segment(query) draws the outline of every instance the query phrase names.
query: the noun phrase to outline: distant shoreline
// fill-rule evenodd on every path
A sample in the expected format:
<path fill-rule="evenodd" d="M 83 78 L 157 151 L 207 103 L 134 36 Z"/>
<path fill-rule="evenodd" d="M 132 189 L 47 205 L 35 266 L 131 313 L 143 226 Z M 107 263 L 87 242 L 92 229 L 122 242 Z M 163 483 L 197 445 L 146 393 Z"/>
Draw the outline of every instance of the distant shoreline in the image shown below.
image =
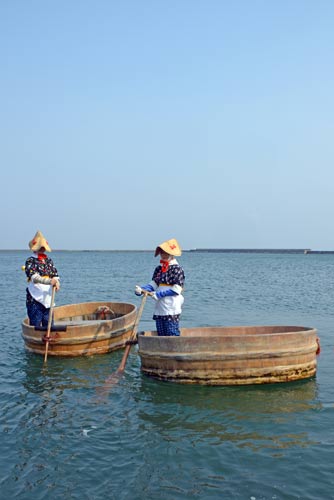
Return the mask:
<path fill-rule="evenodd" d="M 282 254 L 334 254 L 334 250 L 322 250 L 300 249 L 231 249 L 200 248 L 194 249 L 189 250 L 190 252 L 205 253 L 203 252 L 214 253 L 259 253 Z"/>
<path fill-rule="evenodd" d="M 220 248 L 197 248 L 195 249 L 183 250 L 184 253 L 241 253 L 264 254 L 334 254 L 334 250 L 322 250 L 300 249 L 254 249 Z M 141 252 L 143 253 L 152 252 L 152 249 L 148 250 L 97 250 L 99 249 L 91 250 L 76 250 L 60 249 L 56 249 L 52 252 L 93 252 L 136 253 Z M 22 252 L 29 253 L 29 248 L 28 250 L 22 249 L 0 249 L 0 252 Z"/>

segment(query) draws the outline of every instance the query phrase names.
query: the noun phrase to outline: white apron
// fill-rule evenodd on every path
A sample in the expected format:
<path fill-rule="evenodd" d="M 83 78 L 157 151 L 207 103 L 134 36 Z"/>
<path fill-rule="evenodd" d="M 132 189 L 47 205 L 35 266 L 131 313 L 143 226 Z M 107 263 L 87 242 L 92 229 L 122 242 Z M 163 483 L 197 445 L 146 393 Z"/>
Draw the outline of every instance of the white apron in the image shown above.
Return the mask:
<path fill-rule="evenodd" d="M 33 298 L 44 306 L 44 307 L 49 308 L 51 307 L 52 285 L 41 284 L 39 283 L 33 283 L 31 280 L 28 285 L 28 288 L 29 292 Z"/>
<path fill-rule="evenodd" d="M 163 297 L 157 301 L 155 307 L 154 311 L 154 315 L 160 316 L 175 315 L 181 314 L 182 310 L 182 306 L 184 302 L 184 298 L 181 293 L 176 295 Z M 156 290 L 157 291 L 162 290 L 166 291 L 168 289 L 172 289 L 172 287 L 164 285 L 160 285 Z"/>

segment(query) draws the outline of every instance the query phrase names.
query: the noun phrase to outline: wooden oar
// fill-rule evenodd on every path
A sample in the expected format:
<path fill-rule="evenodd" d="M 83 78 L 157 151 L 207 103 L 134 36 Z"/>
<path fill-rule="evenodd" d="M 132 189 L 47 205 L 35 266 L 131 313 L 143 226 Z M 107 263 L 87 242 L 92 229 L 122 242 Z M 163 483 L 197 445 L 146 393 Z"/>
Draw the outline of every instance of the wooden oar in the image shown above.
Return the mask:
<path fill-rule="evenodd" d="M 136 318 L 133 330 L 128 344 L 125 349 L 122 360 L 118 369 L 116 373 L 119 374 L 123 374 L 125 368 L 126 362 L 130 352 L 132 346 L 132 342 L 135 341 L 137 333 L 138 327 L 142 314 L 148 293 L 144 291 L 140 307 L 139 308 Z"/>
<path fill-rule="evenodd" d="M 138 310 L 133 329 L 130 339 L 127 344 L 120 364 L 116 372 L 111 375 L 106 379 L 105 384 L 110 386 L 111 384 L 116 383 L 121 375 L 123 374 L 130 351 L 133 344 L 136 338 L 138 327 L 142 314 L 146 300 L 148 294 L 150 296 L 150 292 L 143 291 L 143 294 L 141 304 Z"/>
<path fill-rule="evenodd" d="M 53 310 L 54 304 L 55 290 L 55 286 L 52 287 L 51 304 L 49 314 L 47 331 L 46 338 L 45 353 L 44 358 L 44 362 L 45 364 L 47 360 L 49 341 L 50 335 L 52 322 Z"/>

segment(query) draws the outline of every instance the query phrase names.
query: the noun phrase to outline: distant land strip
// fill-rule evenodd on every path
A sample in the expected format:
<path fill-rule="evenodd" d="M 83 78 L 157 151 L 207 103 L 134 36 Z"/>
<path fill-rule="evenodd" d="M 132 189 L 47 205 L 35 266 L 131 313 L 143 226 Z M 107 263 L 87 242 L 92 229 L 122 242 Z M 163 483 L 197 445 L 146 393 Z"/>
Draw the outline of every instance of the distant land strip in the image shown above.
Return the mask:
<path fill-rule="evenodd" d="M 326 251 L 322 250 L 300 249 L 239 249 L 217 248 L 198 248 L 189 250 L 189 252 L 198 252 L 221 253 L 254 253 L 287 254 L 334 254 L 334 250 L 330 250 Z"/>

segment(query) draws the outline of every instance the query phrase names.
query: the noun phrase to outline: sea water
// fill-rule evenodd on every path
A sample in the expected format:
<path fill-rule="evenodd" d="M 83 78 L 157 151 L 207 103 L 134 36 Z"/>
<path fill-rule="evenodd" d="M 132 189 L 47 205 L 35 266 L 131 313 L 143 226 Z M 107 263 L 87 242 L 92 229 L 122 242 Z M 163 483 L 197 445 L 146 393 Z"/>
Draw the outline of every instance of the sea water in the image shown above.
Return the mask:
<path fill-rule="evenodd" d="M 45 499 L 157 499 L 169 500 L 190 498 L 267 500 L 292 499 L 334 499 L 334 353 L 333 344 L 334 308 L 334 255 L 205 253 L 185 252 L 179 260 L 184 267 L 186 278 L 184 311 L 181 320 L 181 326 L 268 325 L 297 325 L 317 328 L 321 345 L 316 378 L 292 383 L 231 387 L 190 386 L 154 380 L 141 374 L 137 347 L 132 348 L 123 377 L 111 389 L 101 391 L 107 378 L 116 370 L 121 360 L 122 352 L 69 359 L 48 357 L 47 365 L 43 367 L 43 357 L 25 352 L 20 323 L 25 316 L 25 276 L 21 269 L 29 252 L 1 251 L 0 255 L 1 341 L 0 361 L 1 435 L 0 476 L 0 498 Z M 120 301 L 141 304 L 133 292 L 135 284 L 145 284 L 150 280 L 157 261 L 150 252 L 53 252 L 52 256 L 61 276 L 61 289 L 57 296 L 57 305 L 90 301 Z M 139 330 L 153 329 L 153 301 L 147 299 Z"/>

